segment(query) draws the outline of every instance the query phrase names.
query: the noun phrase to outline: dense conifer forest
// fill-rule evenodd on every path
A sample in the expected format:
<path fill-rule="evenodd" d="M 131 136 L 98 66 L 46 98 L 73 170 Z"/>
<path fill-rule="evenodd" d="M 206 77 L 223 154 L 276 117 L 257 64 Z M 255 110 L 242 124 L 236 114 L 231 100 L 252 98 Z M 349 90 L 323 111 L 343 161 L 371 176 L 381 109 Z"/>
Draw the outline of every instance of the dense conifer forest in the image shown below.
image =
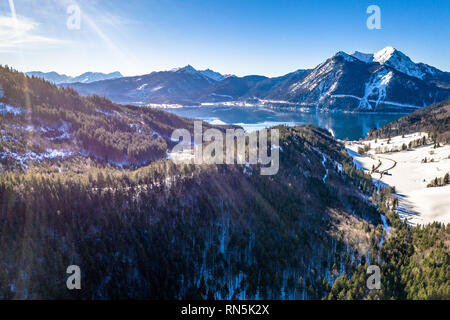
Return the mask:
<path fill-rule="evenodd" d="M 413 227 L 409 226 L 399 218 L 394 210 L 397 203 L 393 197 L 391 188 L 383 188 L 375 197 L 380 209 L 384 212 L 392 223 L 389 238 L 380 246 L 374 246 L 370 252 L 369 260 L 361 260 L 358 266 L 354 268 L 352 274 L 344 273 L 335 281 L 327 299 L 388 299 L 450 299 L 450 255 L 449 251 L 450 231 L 449 225 L 436 222 L 430 224 Z M 381 290 L 368 290 L 366 284 L 367 275 L 366 271 L 369 264 L 381 266 Z"/>
<path fill-rule="evenodd" d="M 444 143 L 450 143 L 450 100 L 445 100 L 417 110 L 412 113 L 405 116 L 382 127 L 377 130 L 372 129 L 368 134 L 367 139 L 385 138 L 417 132 L 426 132 L 434 141 Z"/>

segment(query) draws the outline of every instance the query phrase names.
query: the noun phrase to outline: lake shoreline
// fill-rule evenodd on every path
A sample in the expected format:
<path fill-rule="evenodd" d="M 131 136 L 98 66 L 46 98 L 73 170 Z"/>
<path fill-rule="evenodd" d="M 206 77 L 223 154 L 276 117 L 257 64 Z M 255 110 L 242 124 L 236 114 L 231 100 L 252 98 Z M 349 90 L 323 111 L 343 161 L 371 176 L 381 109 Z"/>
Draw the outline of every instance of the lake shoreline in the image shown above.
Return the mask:
<path fill-rule="evenodd" d="M 272 107 L 264 105 L 242 105 L 210 104 L 190 105 L 168 104 L 151 104 L 149 105 L 140 105 L 140 107 L 146 107 L 153 108 L 161 110 L 174 109 L 188 108 L 192 109 L 201 108 L 218 108 L 222 107 L 231 108 L 254 108 L 272 110 L 279 112 L 285 112 L 320 113 L 332 113 L 355 114 L 371 114 L 378 115 L 376 114 L 393 115 L 407 115 L 418 109 L 413 109 L 410 111 L 375 111 L 356 109 L 358 110 L 345 110 L 323 109 L 303 107 L 294 108 L 290 107 Z"/>
<path fill-rule="evenodd" d="M 292 126 L 309 124 L 313 124 L 328 130 L 338 139 L 345 140 L 356 140 L 366 137 L 370 129 L 377 129 L 390 122 L 396 120 L 407 113 L 360 112 L 331 111 L 327 112 L 318 110 L 311 110 L 311 109 L 299 111 L 279 110 L 265 106 L 256 107 L 218 106 L 207 105 L 209 106 L 194 106 L 171 108 L 157 108 L 183 117 L 202 120 L 215 125 L 225 124 L 230 125 L 238 125 L 250 131 L 258 130 L 263 128 L 267 128 L 282 124 Z"/>

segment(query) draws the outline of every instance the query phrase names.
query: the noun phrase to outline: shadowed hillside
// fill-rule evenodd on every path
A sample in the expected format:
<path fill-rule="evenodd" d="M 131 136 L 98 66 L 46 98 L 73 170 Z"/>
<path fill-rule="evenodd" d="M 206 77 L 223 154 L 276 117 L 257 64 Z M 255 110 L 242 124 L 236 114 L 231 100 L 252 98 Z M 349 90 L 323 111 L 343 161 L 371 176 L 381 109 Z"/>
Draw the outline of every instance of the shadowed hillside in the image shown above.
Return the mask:
<path fill-rule="evenodd" d="M 386 125 L 377 130 L 370 130 L 366 139 L 385 138 L 418 132 L 425 132 L 429 133 L 431 137 L 437 141 L 445 143 L 450 143 L 450 100 L 443 101 L 418 110 Z"/>

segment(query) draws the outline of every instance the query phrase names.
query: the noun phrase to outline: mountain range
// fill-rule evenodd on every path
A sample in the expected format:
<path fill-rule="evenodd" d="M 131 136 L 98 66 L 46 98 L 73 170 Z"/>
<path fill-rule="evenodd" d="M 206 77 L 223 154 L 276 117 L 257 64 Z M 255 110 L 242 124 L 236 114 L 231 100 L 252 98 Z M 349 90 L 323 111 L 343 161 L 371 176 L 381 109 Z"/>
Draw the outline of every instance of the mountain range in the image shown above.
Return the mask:
<path fill-rule="evenodd" d="M 153 72 L 146 75 L 113 79 L 88 83 L 63 84 L 64 87 L 69 86 L 77 90 L 82 94 L 87 95 L 95 94 L 107 97 L 115 102 L 121 103 L 141 105 L 151 103 L 169 103 L 192 104 L 196 103 L 200 94 L 213 85 L 222 81 L 226 77 L 210 70 L 199 71 L 188 65 L 189 66 L 168 71 Z"/>
<path fill-rule="evenodd" d="M 300 69 L 280 77 L 270 77 L 251 75 L 242 77 L 232 76 L 225 76 L 211 70 L 201 71 L 189 66 L 168 71 L 154 72 L 146 75 L 97 81 L 89 83 L 71 83 L 62 85 L 72 87 L 83 95 L 97 95 L 104 96 L 118 103 L 139 105 L 154 104 L 167 104 L 198 105 L 204 103 L 219 103 L 227 101 L 244 101 L 256 104 L 267 104 L 277 107 L 290 107 L 315 108 L 323 110 L 360 111 L 382 111 L 407 112 L 450 98 L 450 74 L 423 63 L 416 63 L 403 53 L 392 47 L 387 47 L 373 54 L 357 52 L 350 54 L 340 51 L 313 69 Z"/>
<path fill-rule="evenodd" d="M 106 80 L 119 78 L 123 77 L 121 73 L 116 71 L 108 74 L 96 72 L 86 72 L 78 76 L 74 77 L 68 76 L 64 74 L 60 74 L 56 72 L 48 72 L 32 71 L 26 73 L 27 75 L 42 78 L 48 81 L 56 84 L 69 83 L 90 83 L 96 81 Z"/>

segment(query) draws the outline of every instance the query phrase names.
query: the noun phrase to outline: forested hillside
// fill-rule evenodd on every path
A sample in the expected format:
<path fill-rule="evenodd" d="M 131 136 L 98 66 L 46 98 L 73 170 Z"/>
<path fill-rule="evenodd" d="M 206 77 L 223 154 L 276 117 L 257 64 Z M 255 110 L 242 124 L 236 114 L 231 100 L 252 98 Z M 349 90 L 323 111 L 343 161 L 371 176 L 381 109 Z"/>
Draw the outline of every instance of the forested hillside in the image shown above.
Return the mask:
<path fill-rule="evenodd" d="M 376 208 L 362 199 L 362 192 L 372 192 L 371 180 L 354 169 L 342 146 L 323 130 L 306 127 L 291 129 L 282 127 L 280 173 L 269 178 L 258 173 L 259 167 L 214 165 L 206 166 L 176 165 L 166 160 L 158 161 L 135 171 L 97 166 L 88 159 L 65 160 L 48 166 L 30 167 L 26 173 L 8 171 L 1 173 L 0 184 L 2 230 L 0 234 L 1 298 L 166 298 L 320 298 L 326 295 L 333 280 L 344 270 L 350 270 L 353 265 L 382 234 L 376 226 L 380 221 Z M 83 272 L 83 291 L 69 292 L 65 286 L 65 268 L 72 264 L 78 264 Z M 322 166 L 323 156 L 328 160 Z"/>
<path fill-rule="evenodd" d="M 430 137 L 439 142 L 446 143 L 450 143 L 450 100 L 443 101 L 418 110 L 386 125 L 377 130 L 371 130 L 367 137 L 368 140 L 378 138 L 385 138 L 418 132 L 424 132 L 429 133 Z"/>
<path fill-rule="evenodd" d="M 392 196 L 390 188 L 384 188 L 376 197 L 378 206 L 389 218 L 392 223 L 389 233 L 390 235 L 379 249 L 377 245 L 372 248 L 369 261 L 362 261 L 352 274 L 344 273 L 335 281 L 327 299 L 446 299 L 450 299 L 450 226 L 436 222 L 430 224 L 411 227 L 399 219 L 398 215 L 394 210 L 396 206 L 396 198 Z M 366 272 L 369 264 L 381 266 L 381 290 L 368 290 L 366 283 L 367 276 Z"/>
<path fill-rule="evenodd" d="M 71 88 L 59 88 L 52 84 L 39 78 L 31 78 L 9 68 L 0 66 L 0 129 L 2 133 L 0 144 L 0 163 L 9 167 L 24 167 L 28 161 L 39 161 L 70 157 L 79 154 L 90 156 L 121 166 L 143 165 L 155 160 L 165 158 L 167 149 L 174 144 L 170 139 L 171 132 L 179 127 L 193 131 L 193 121 L 157 110 L 115 104 L 108 100 L 97 96 L 82 97 Z M 212 126 L 204 122 L 203 127 L 206 129 Z"/>

